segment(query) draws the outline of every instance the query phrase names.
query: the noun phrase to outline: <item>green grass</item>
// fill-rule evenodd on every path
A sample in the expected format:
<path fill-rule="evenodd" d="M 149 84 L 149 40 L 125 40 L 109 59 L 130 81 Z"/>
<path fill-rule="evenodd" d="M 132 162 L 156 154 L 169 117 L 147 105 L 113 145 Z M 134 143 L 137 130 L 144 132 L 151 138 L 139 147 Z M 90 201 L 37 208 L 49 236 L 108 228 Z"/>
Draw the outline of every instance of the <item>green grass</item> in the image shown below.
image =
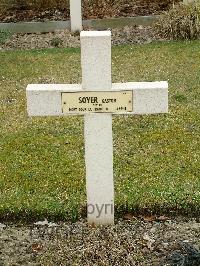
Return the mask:
<path fill-rule="evenodd" d="M 3 45 L 6 41 L 6 40 L 10 38 L 12 34 L 8 31 L 1 31 L 0 29 L 0 45 Z"/>
<path fill-rule="evenodd" d="M 138 46 L 124 46 L 114 47 L 112 52 L 113 76 L 113 82 L 169 80 L 169 114 L 137 116 L 117 116 L 113 118 L 115 201 L 117 213 L 124 211 L 142 211 L 146 210 L 161 213 L 171 210 L 192 215 L 198 215 L 200 207 L 200 85 L 200 50 L 198 41 L 191 42 L 176 42 L 151 44 Z M 83 126 L 83 118 L 77 117 L 55 118 L 28 118 L 26 111 L 26 102 L 25 89 L 28 83 L 40 83 L 46 79 L 54 79 L 54 83 L 70 83 L 81 82 L 80 55 L 80 49 L 53 49 L 36 51 L 9 51 L 0 53 L 0 186 L 0 218 L 13 217 L 20 218 L 24 217 L 35 218 L 52 217 L 56 218 L 74 220 L 84 214 L 86 203 L 84 153 Z"/>

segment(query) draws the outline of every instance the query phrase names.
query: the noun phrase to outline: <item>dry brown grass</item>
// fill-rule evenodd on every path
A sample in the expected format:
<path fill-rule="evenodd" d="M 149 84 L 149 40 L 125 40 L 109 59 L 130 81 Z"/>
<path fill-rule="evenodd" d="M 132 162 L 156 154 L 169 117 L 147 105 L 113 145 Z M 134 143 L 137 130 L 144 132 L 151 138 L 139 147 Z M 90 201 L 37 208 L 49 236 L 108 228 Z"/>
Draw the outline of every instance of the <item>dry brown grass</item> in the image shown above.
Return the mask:
<path fill-rule="evenodd" d="M 158 32 L 162 37 L 175 40 L 179 39 L 186 40 L 190 40 L 199 39 L 200 37 L 200 4 L 188 4 L 190 5 L 179 4 L 174 8 L 163 14 L 158 22 L 155 26 L 157 28 Z"/>

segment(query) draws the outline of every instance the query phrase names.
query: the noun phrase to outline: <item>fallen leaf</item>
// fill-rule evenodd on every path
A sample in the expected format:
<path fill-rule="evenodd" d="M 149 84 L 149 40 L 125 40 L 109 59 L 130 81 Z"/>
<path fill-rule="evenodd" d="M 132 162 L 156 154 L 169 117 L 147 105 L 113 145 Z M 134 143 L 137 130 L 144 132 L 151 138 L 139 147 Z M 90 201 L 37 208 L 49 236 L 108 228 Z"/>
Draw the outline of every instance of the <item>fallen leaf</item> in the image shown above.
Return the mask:
<path fill-rule="evenodd" d="M 32 247 L 32 251 L 36 253 L 42 251 L 43 247 L 43 245 L 38 243 L 34 243 L 33 245 L 32 243 L 31 249 Z"/>
<path fill-rule="evenodd" d="M 166 221 L 170 220 L 170 218 L 165 216 L 160 216 L 155 220 L 160 221 Z"/>
<path fill-rule="evenodd" d="M 33 224 L 38 225 L 44 226 L 49 224 L 48 223 L 47 219 L 46 218 L 44 221 L 39 221 Z"/>
<path fill-rule="evenodd" d="M 133 220 L 137 218 L 135 217 L 134 216 L 134 215 L 130 213 L 128 213 L 124 215 L 123 218 L 123 219 L 128 220 Z"/>
<path fill-rule="evenodd" d="M 156 221 L 156 216 L 154 215 L 150 216 L 141 216 L 142 219 L 146 222 L 151 222 Z"/>
<path fill-rule="evenodd" d="M 94 222 L 90 224 L 89 223 L 89 227 L 94 228 L 96 228 L 96 226 Z"/>

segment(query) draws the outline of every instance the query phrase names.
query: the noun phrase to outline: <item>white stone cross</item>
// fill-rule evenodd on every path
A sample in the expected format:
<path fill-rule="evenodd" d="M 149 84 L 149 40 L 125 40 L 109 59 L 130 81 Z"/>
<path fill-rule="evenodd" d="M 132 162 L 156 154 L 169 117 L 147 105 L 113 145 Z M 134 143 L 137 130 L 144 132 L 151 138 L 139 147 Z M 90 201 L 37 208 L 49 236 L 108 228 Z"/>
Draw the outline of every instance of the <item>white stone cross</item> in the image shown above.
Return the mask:
<path fill-rule="evenodd" d="M 85 143 L 85 152 L 86 174 L 88 222 L 98 224 L 112 224 L 114 221 L 114 196 L 113 173 L 113 151 L 112 128 L 112 114 L 149 114 L 164 113 L 168 112 L 168 83 L 164 81 L 158 82 L 145 82 L 111 83 L 111 31 L 90 31 L 81 31 L 81 54 L 82 76 L 82 85 L 78 84 L 32 84 L 27 86 L 27 107 L 29 116 L 61 116 L 73 114 L 84 114 L 85 127 L 84 131 Z"/>
<path fill-rule="evenodd" d="M 79 33 L 82 29 L 82 11 L 81 0 L 70 0 L 70 13 L 71 27 L 71 31 L 74 32 L 78 31 Z"/>

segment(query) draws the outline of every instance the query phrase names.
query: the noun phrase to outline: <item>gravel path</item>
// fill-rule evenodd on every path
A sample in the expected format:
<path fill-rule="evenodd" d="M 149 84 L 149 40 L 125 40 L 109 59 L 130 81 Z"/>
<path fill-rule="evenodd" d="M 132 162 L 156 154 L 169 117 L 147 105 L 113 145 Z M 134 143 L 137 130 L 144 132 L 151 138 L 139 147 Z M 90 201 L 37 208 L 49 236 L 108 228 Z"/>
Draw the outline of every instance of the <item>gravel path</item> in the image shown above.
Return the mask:
<path fill-rule="evenodd" d="M 188 220 L 178 218 L 175 220 L 145 222 L 143 219 L 132 219 L 128 221 L 120 220 L 115 226 L 99 227 L 89 226 L 83 221 L 71 224 L 67 223 L 50 223 L 46 221 L 27 225 L 0 224 L 0 265 L 71 265 L 131 265 L 140 265 L 144 266 L 157 265 L 171 265 L 200 266 L 200 255 L 196 249 L 200 248 L 200 224 L 196 219 Z M 170 264 L 170 262 L 177 260 L 175 264 Z"/>
<path fill-rule="evenodd" d="M 80 47 L 80 39 L 78 35 L 71 34 L 71 32 L 67 30 L 63 31 L 57 31 L 53 33 L 37 34 L 15 34 L 4 43 L 6 44 L 1 45 L 0 48 L 5 50 L 16 49 L 35 49 L 61 47 Z M 125 27 L 121 29 L 112 29 L 112 41 L 113 45 L 126 44 L 138 44 L 149 43 L 153 41 L 157 41 L 161 39 L 160 38 L 151 27 L 136 26 L 134 27 Z M 84 30 L 89 30 L 88 28 Z"/>

